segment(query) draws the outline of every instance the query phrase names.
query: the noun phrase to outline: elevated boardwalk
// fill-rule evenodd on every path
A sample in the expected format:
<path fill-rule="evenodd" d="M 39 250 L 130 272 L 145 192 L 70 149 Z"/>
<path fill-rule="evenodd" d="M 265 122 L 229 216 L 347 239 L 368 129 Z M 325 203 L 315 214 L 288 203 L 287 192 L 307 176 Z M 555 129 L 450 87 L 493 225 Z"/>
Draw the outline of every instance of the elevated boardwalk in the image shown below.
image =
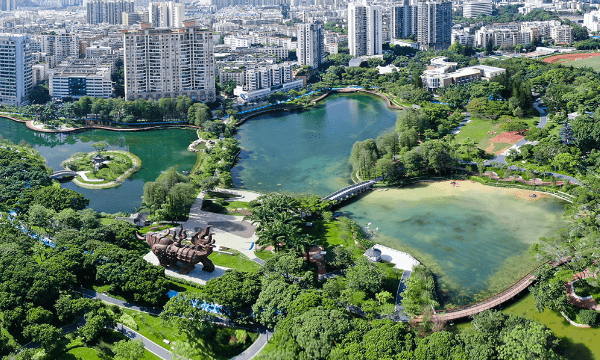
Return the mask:
<path fill-rule="evenodd" d="M 338 202 L 348 199 L 368 190 L 375 184 L 384 179 L 380 177 L 376 179 L 366 181 L 346 187 L 331 194 L 322 199 L 327 200 Z"/>
<path fill-rule="evenodd" d="M 562 258 L 560 261 L 546 262 L 526 275 L 510 287 L 499 293 L 481 301 L 460 307 L 449 309 L 436 311 L 433 317 L 438 320 L 447 321 L 455 320 L 468 317 L 493 308 L 502 304 L 512 299 L 532 284 L 535 279 L 534 273 L 537 269 L 546 264 L 556 267 L 563 264 L 569 260 L 569 258 Z M 421 317 L 417 317 L 416 321 L 421 321 Z"/>
<path fill-rule="evenodd" d="M 68 170 L 59 170 L 50 175 L 50 178 L 55 179 L 65 177 L 74 177 L 78 175 L 78 173 L 74 171 Z"/>

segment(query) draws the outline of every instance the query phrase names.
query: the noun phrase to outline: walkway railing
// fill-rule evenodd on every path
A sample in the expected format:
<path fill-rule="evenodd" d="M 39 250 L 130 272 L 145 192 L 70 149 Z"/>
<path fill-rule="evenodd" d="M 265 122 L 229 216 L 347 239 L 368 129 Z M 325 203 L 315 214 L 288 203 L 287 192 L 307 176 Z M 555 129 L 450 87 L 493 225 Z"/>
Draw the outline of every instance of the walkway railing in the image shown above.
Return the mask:
<path fill-rule="evenodd" d="M 503 303 L 512 299 L 530 285 L 535 279 L 534 273 L 544 265 L 549 264 L 553 267 L 556 267 L 563 264 L 569 260 L 569 258 L 562 258 L 558 261 L 548 261 L 540 265 L 520 279 L 515 283 L 506 289 L 496 294 L 482 300 L 466 305 L 454 308 L 436 311 L 435 317 L 440 318 L 445 321 L 458 319 L 470 316 L 493 308 Z"/>

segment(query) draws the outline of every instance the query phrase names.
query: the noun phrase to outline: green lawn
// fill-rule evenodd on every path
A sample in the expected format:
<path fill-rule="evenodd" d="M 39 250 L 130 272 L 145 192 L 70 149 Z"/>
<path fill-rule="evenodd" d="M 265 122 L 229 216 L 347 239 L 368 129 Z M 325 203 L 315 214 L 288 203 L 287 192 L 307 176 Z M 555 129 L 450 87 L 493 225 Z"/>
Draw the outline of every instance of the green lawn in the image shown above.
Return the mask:
<path fill-rule="evenodd" d="M 477 143 L 479 148 L 484 149 L 490 145 L 490 139 L 503 132 L 501 128 L 501 122 L 496 122 L 494 123 L 489 120 L 486 120 L 472 116 L 470 122 L 460 129 L 460 133 L 456 135 L 456 140 L 461 141 L 467 139 L 475 140 Z M 498 133 L 491 135 L 487 133 L 495 131 Z"/>
<path fill-rule="evenodd" d="M 92 360 L 103 360 L 112 359 L 112 356 L 106 353 L 106 349 L 112 349 L 112 344 L 126 338 L 125 336 L 117 332 L 113 331 L 102 339 L 100 344 L 103 346 L 93 345 L 88 345 L 83 342 L 81 338 L 76 338 L 73 333 L 66 336 L 72 340 L 67 346 L 67 352 L 56 358 L 56 360 L 75 360 L 79 359 Z M 143 360 L 159 360 L 159 357 L 146 350 L 145 351 Z M 104 351 L 101 351 L 103 347 Z"/>
<path fill-rule="evenodd" d="M 209 199 L 218 198 L 227 199 L 239 197 L 238 195 L 226 193 L 210 191 L 208 191 L 205 196 L 205 198 Z"/>
<path fill-rule="evenodd" d="M 524 317 L 538 321 L 550 328 L 561 341 L 561 344 L 566 350 L 565 356 L 569 359 L 585 360 L 588 359 L 600 359 L 600 328 L 580 328 L 570 325 L 560 314 L 547 310 L 541 313 L 537 313 L 535 309 L 533 296 L 529 294 L 514 304 L 503 310 L 505 313 L 524 316 Z"/>
<path fill-rule="evenodd" d="M 585 280 L 580 280 L 578 281 L 577 281 L 573 284 L 575 291 L 576 294 L 582 297 L 586 297 L 591 295 L 597 302 L 600 298 L 600 288 L 591 285 Z"/>
<path fill-rule="evenodd" d="M 216 252 L 213 252 L 208 258 L 213 261 L 214 264 L 220 266 L 235 269 L 241 271 L 250 272 L 254 272 L 260 270 L 260 265 L 257 263 L 249 259 L 244 255 L 233 249 L 230 249 L 225 251 L 234 253 L 234 255 L 230 255 Z"/>
<path fill-rule="evenodd" d="M 597 57 L 591 57 L 586 59 L 571 61 L 564 64 L 564 65 L 573 66 L 578 68 L 585 67 L 590 67 L 594 69 L 596 71 L 600 71 L 600 56 L 595 56 Z"/>
<path fill-rule="evenodd" d="M 255 250 L 254 254 L 259 258 L 265 261 L 274 257 L 275 257 L 275 255 L 272 251 L 262 250 Z"/>
<path fill-rule="evenodd" d="M 468 138 L 477 142 L 479 148 L 484 150 L 490 146 L 490 140 L 495 137 L 504 132 L 502 125 L 503 121 L 501 119 L 497 121 L 493 122 L 491 120 L 483 119 L 472 116 L 470 122 L 460 129 L 460 133 L 456 135 L 456 140 L 461 141 Z M 534 127 L 539 118 L 538 116 L 528 116 L 520 118 L 529 124 L 530 128 Z M 494 151 L 498 151 L 510 145 L 511 144 L 496 144 L 494 147 Z M 493 132 L 496 131 L 496 134 L 488 134 L 488 132 Z"/>
<path fill-rule="evenodd" d="M 188 342 L 192 347 L 198 351 L 198 355 L 190 357 L 193 359 L 228 359 L 240 353 L 252 344 L 258 338 L 258 334 L 253 332 L 248 332 L 249 340 L 243 346 L 233 348 L 227 344 L 216 343 L 215 338 L 226 339 L 235 332 L 235 328 L 230 328 L 219 326 L 216 327 L 217 331 L 216 335 L 202 335 L 190 342 L 184 335 L 178 333 L 177 329 L 167 326 L 156 316 L 128 309 L 123 309 L 127 314 L 131 315 L 138 325 L 139 329 L 138 332 L 164 348 L 170 350 L 173 342 Z M 164 344 L 163 339 L 169 340 L 172 344 Z"/>
<path fill-rule="evenodd" d="M 245 215 L 236 211 L 238 209 L 249 209 L 250 207 L 248 202 L 240 201 L 232 201 L 230 202 L 225 199 L 221 205 L 211 200 L 204 200 L 202 206 L 202 210 L 210 212 L 218 213 L 236 216 L 243 216 Z"/>

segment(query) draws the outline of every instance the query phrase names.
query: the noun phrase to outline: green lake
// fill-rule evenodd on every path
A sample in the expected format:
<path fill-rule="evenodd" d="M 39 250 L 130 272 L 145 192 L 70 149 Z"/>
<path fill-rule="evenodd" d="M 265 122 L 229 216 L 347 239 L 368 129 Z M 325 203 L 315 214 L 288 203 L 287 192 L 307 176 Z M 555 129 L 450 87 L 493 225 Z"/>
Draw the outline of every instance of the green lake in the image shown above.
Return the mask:
<path fill-rule="evenodd" d="M 109 149 L 128 150 L 142 159 L 142 168 L 117 187 L 109 189 L 92 190 L 82 188 L 71 182 L 63 183 L 62 186 L 79 192 L 90 199 L 90 206 L 97 211 L 112 213 L 121 211 L 130 213 L 142 204 L 143 187 L 145 182 L 154 180 L 163 171 L 172 166 L 181 171 L 190 171 L 196 162 L 196 154 L 187 150 L 187 146 L 197 138 L 195 130 L 187 129 L 173 129 L 157 131 L 127 132 L 117 132 L 102 130 L 85 131 L 72 134 L 54 134 L 35 132 L 29 129 L 22 123 L 18 123 L 5 118 L 0 118 L 0 136 L 15 143 L 25 141 L 33 146 L 46 160 L 47 165 L 56 170 L 62 169 L 60 164 L 76 152 L 90 152 L 95 150 L 90 144 L 101 141 L 109 142 Z"/>
<path fill-rule="evenodd" d="M 350 170 L 348 159 L 352 146 L 356 141 L 374 138 L 383 133 L 394 130 L 397 113 L 387 109 L 386 102 L 373 95 L 352 94 L 348 95 L 332 95 L 313 109 L 301 112 L 268 114 L 251 118 L 239 128 L 237 137 L 242 147 L 238 165 L 232 168 L 232 175 L 236 186 L 264 192 L 276 191 L 294 193 L 309 193 L 325 196 L 350 184 Z"/>
<path fill-rule="evenodd" d="M 562 219 L 564 203 L 556 198 L 539 198 L 532 202 L 490 187 L 481 187 L 467 191 L 454 192 L 440 191 L 435 185 L 382 192 L 373 191 L 339 209 L 365 227 L 371 222 L 370 229 L 380 228 L 372 239 L 391 247 L 410 252 L 434 271 L 448 303 L 465 303 L 503 289 L 537 266 L 526 253 L 530 244 L 542 236 L 550 236 L 565 225 Z M 237 186 L 261 192 L 313 193 L 324 196 L 348 185 L 350 181 L 350 168 L 348 161 L 353 142 L 377 136 L 393 129 L 397 112 L 389 110 L 382 99 L 369 94 L 333 95 L 315 108 L 303 112 L 270 114 L 253 118 L 240 127 L 238 137 L 243 150 L 238 165 L 231 170 Z"/>

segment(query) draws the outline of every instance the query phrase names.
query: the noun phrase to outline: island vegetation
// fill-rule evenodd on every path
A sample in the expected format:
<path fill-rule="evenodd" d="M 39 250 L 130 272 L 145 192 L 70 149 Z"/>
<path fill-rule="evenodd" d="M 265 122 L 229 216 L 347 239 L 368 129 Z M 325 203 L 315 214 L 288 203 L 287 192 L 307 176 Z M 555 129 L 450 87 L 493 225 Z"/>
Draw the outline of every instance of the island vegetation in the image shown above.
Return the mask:
<path fill-rule="evenodd" d="M 91 144 L 98 150 L 96 152 L 86 153 L 75 153 L 61 164 L 65 169 L 77 172 L 78 174 L 74 182 L 79 186 L 94 189 L 101 189 L 119 186 L 122 182 L 140 169 L 142 165 L 141 159 L 130 152 L 118 150 L 105 150 L 109 145 L 105 142 Z"/>

